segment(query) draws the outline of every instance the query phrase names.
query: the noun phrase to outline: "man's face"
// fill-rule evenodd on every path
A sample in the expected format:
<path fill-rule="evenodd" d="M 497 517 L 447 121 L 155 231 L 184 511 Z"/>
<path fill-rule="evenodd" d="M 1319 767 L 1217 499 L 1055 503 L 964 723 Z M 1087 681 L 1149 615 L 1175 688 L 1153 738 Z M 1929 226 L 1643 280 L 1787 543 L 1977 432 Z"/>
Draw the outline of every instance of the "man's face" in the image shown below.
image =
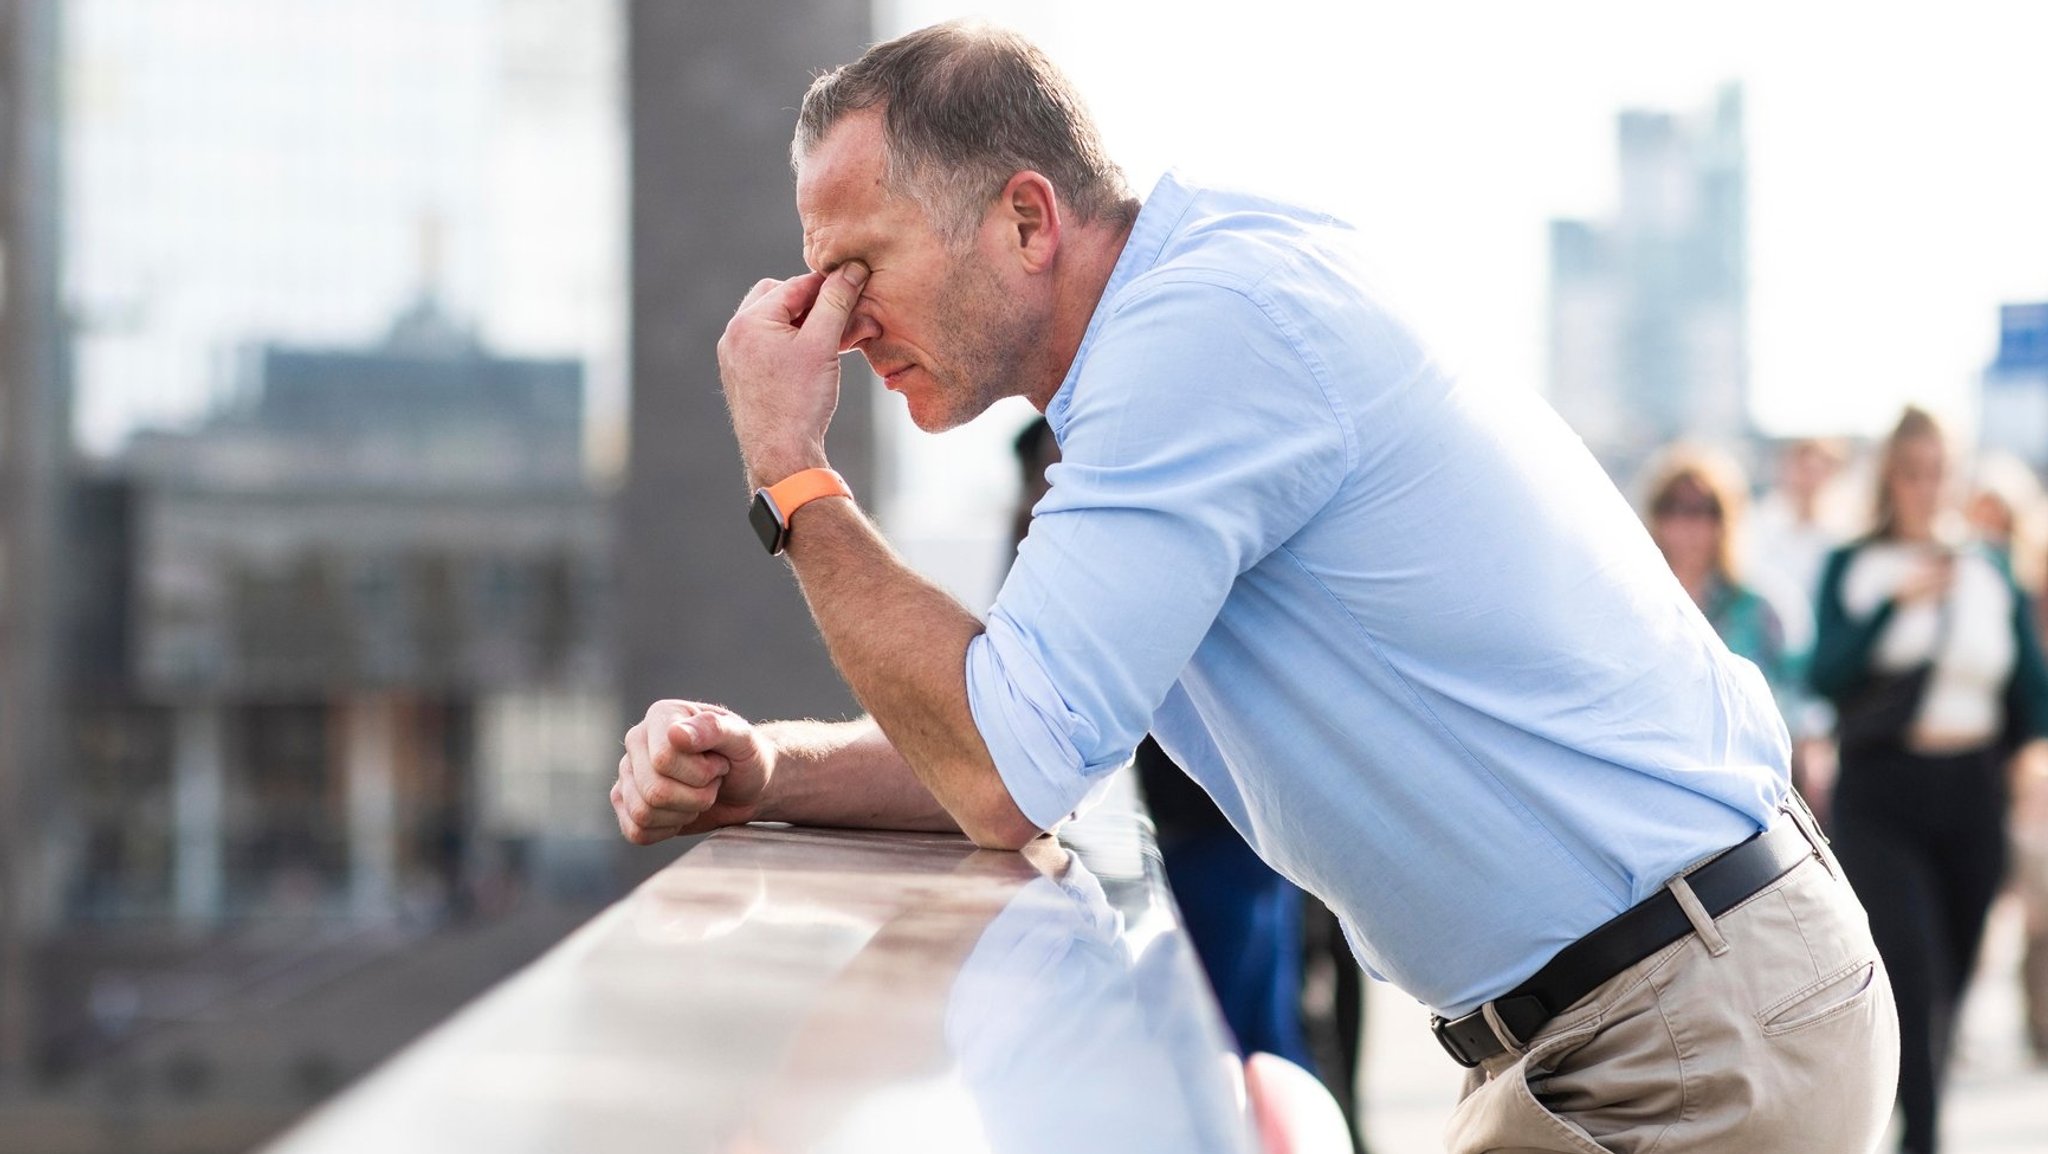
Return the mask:
<path fill-rule="evenodd" d="M 924 431 L 937 432 L 965 423 L 1002 397 L 1026 392 L 1020 366 L 1037 333 L 1006 279 L 999 228 L 979 228 L 957 248 L 949 245 L 917 203 L 885 186 L 881 113 L 871 110 L 848 116 L 803 159 L 796 192 L 808 266 L 821 273 L 857 259 L 871 271 L 842 340 L 842 350 L 859 349 L 888 388 L 905 396 L 913 421 Z"/>

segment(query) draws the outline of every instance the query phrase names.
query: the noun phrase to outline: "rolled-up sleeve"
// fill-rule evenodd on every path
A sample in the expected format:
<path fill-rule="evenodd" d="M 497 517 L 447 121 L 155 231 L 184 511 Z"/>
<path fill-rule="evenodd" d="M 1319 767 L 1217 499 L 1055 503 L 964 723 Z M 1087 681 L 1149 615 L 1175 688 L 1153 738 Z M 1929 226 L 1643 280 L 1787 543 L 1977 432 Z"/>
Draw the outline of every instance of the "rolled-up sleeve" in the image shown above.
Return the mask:
<path fill-rule="evenodd" d="M 1253 291 L 1207 281 L 1166 279 L 1124 291 L 1072 380 L 1064 420 L 1054 420 L 1064 454 L 989 619 L 966 653 L 966 677 L 973 718 L 1015 803 L 1043 829 L 1068 816 L 1097 782 L 1128 759 L 1167 693 L 1215 622 L 1239 577 L 1284 543 L 1338 491 L 1350 462 L 1344 423 L 1312 361 Z"/>

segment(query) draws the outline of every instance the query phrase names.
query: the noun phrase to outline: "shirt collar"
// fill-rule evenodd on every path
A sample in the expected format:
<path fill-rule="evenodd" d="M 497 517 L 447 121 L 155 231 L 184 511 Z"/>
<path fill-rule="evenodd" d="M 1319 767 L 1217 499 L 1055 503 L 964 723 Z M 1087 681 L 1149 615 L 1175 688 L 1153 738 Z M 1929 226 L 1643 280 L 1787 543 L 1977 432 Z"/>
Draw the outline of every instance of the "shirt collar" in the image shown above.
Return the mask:
<path fill-rule="evenodd" d="M 1109 315 L 1115 311 L 1115 299 L 1130 282 L 1155 266 L 1168 240 L 1174 235 L 1191 206 L 1196 191 L 1181 181 L 1177 173 L 1170 170 L 1161 177 L 1145 200 L 1094 310 L 1066 376 L 1044 412 L 1056 441 L 1062 443 L 1072 394 L 1091 347 Z"/>

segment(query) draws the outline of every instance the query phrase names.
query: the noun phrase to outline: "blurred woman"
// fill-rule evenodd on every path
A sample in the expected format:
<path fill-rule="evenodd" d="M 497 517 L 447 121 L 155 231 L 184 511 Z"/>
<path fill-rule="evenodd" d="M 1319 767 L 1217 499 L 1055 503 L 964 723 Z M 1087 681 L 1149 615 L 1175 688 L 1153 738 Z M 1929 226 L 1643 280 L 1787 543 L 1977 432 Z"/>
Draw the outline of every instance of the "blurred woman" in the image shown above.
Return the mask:
<path fill-rule="evenodd" d="M 2023 941 L 2021 964 L 2022 992 L 2027 1037 L 2036 1062 L 2048 1067 L 2048 758 L 2037 749 L 2033 756 L 2017 758 L 2012 768 L 2012 887 L 2021 905 Z M 2010 454 L 1994 453 L 1980 459 L 1966 512 L 1973 534 L 2006 561 L 2018 584 L 2036 599 L 2036 624 L 2039 629 L 2039 600 L 2048 553 L 2042 530 L 2044 494 L 2032 469 Z"/>
<path fill-rule="evenodd" d="M 1798 656 L 1788 650 L 1786 623 L 1770 601 L 1742 582 L 1734 545 L 1741 537 L 1747 490 L 1738 465 L 1719 454 L 1697 447 L 1681 445 L 1667 449 L 1653 469 L 1647 495 L 1647 523 L 1652 536 L 1676 576 L 1729 649 L 1759 666 L 1782 708 L 1799 679 Z"/>
<path fill-rule="evenodd" d="M 2008 453 L 1992 452 L 1982 455 L 1977 462 L 1964 514 L 1971 534 L 2011 571 L 2017 583 L 2032 597 L 2038 597 L 2042 586 L 2044 562 L 2048 562 L 2048 553 L 2044 553 L 2042 517 L 2043 492 L 2030 466 Z"/>
<path fill-rule="evenodd" d="M 2007 763 L 2018 744 L 2048 731 L 2048 680 L 2027 599 L 1995 556 L 1949 535 L 1948 451 L 1939 427 L 1925 411 L 1908 408 L 1882 449 L 1873 533 L 1831 554 L 1820 583 L 1811 683 L 1837 705 L 1841 765 L 1833 805 L 1835 848 L 1869 915 L 1877 946 L 1892 980 L 1901 1020 L 1900 1102 L 1905 1116 L 1902 1150 L 1927 1154 L 1937 1149 L 1939 1089 L 1953 1035 L 1955 1011 L 1974 967 L 1985 919 L 2006 870 Z"/>

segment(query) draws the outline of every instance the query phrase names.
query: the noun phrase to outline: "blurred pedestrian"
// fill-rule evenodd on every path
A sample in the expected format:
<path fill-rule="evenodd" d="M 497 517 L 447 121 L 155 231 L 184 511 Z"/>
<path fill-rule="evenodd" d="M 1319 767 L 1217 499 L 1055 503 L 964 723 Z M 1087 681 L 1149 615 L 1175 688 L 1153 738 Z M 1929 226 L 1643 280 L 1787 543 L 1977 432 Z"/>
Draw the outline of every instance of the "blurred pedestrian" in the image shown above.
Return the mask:
<path fill-rule="evenodd" d="M 1902 1150 L 1930 1154 L 1938 1147 L 1940 1086 L 1954 1031 L 1955 1011 L 1974 967 L 1985 921 L 2006 869 L 2007 764 L 2017 743 L 2048 732 L 2048 678 L 2026 597 L 1991 553 L 1956 538 L 1947 492 L 1949 455 L 1940 428 L 1929 413 L 1909 407 L 1882 448 L 1873 533 L 1829 556 L 1821 582 L 1812 682 L 1837 705 L 1841 766 L 1834 804 L 1835 844 L 1843 866 L 1869 913 L 1872 930 L 1893 983 L 1901 1024 L 1900 1100 L 1905 1122 Z"/>
<path fill-rule="evenodd" d="M 2014 768 L 2015 801 L 2013 823 L 2014 885 L 2022 910 L 2023 939 L 2021 973 L 2026 1035 L 2035 1063 L 2048 1068 L 2048 759 L 2035 750 L 2017 759 Z"/>
<path fill-rule="evenodd" d="M 1811 603 L 1827 556 L 1851 535 L 1830 500 L 1846 458 L 1839 441 L 1821 438 L 1802 438 L 1788 442 L 1779 453 L 1773 487 L 1760 498 L 1745 528 L 1747 557 L 1753 558 L 1759 579 L 1776 581 L 1796 590 Z"/>
<path fill-rule="evenodd" d="M 2031 467 L 2009 454 L 1995 451 L 1983 454 L 1977 461 L 1964 514 L 1971 535 L 2008 569 L 2020 587 L 2036 598 L 2041 593 L 2045 555 L 2042 527 L 2043 490 Z"/>
<path fill-rule="evenodd" d="M 2022 911 L 2023 941 L 2021 976 L 2027 1039 L 2035 1060 L 2048 1066 L 2048 756 L 2016 757 L 2011 770 L 2014 794 L 2011 830 L 2014 857 L 2011 882 Z M 2042 535 L 2043 492 L 2033 469 L 2008 454 L 1992 453 L 1979 460 L 1966 514 L 1974 535 L 2006 560 L 2015 580 L 2036 599 L 2035 626 L 2040 630 L 2039 598 L 2048 551 Z"/>
<path fill-rule="evenodd" d="M 1811 653 L 1815 597 L 1826 556 L 1852 536 L 1852 518 L 1844 507 L 1841 479 L 1846 456 L 1840 441 L 1826 438 L 1799 438 L 1786 443 L 1777 454 L 1774 485 L 1757 502 L 1741 534 L 1749 583 L 1779 608 L 1789 651 L 1803 655 Z M 1826 824 L 1837 763 L 1833 735 L 1833 708 L 1801 680 L 1779 696 L 1793 744 L 1792 773 L 1794 783 Z"/>
<path fill-rule="evenodd" d="M 1303 892 L 1303 966 L 1302 1015 L 1307 1044 L 1315 1059 L 1313 1068 L 1344 1114 L 1354 1151 L 1364 1154 L 1362 1070 L 1366 1014 L 1364 973 L 1345 938 L 1338 914 L 1317 896 Z"/>
<path fill-rule="evenodd" d="M 1792 649 L 1783 615 L 1766 597 L 1742 581 L 1736 546 L 1742 533 L 1747 487 L 1739 466 L 1724 455 L 1702 447 L 1682 444 L 1665 449 L 1653 468 L 1646 503 L 1647 523 L 1654 541 L 1684 588 L 1730 650 L 1758 665 L 1783 711 L 1801 684 L 1804 654 Z"/>

